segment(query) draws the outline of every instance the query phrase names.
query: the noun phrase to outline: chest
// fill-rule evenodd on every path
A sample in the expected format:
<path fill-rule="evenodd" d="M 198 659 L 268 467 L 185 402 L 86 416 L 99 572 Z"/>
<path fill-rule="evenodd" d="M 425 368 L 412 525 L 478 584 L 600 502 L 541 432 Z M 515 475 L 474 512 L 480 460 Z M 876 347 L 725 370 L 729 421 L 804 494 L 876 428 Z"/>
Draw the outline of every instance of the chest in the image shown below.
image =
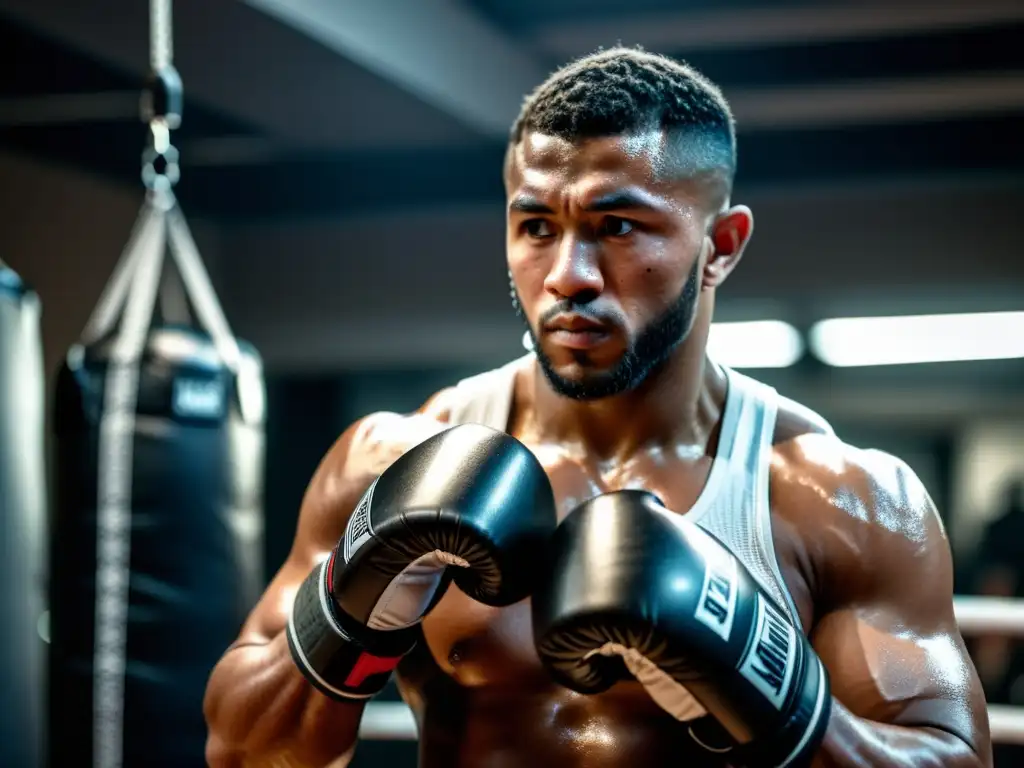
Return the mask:
<path fill-rule="evenodd" d="M 453 585 L 423 623 L 424 645 L 438 669 L 459 684 L 470 688 L 511 685 L 526 687 L 549 685 L 533 646 L 529 599 L 502 609 L 482 605 L 472 600 Z M 530 446 L 545 468 L 555 494 L 559 518 L 563 518 L 582 502 L 598 494 L 625 489 L 645 489 L 657 495 L 667 507 L 684 515 L 702 498 L 713 464 L 712 459 L 704 455 L 690 457 L 653 454 L 616 466 L 605 466 L 582 457 L 576 458 L 557 447 Z M 773 525 L 772 540 L 783 581 L 793 597 L 804 626 L 809 626 L 813 617 L 807 584 L 802 574 L 799 537 L 787 525 Z"/>

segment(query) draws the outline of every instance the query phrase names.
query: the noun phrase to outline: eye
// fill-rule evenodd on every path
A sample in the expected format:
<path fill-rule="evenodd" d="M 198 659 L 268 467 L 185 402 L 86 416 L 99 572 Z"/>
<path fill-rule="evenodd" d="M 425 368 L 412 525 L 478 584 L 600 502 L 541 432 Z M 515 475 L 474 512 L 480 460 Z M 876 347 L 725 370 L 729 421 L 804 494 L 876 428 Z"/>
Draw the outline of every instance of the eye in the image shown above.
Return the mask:
<path fill-rule="evenodd" d="M 632 233 L 634 229 L 634 224 L 626 219 L 613 216 L 609 216 L 603 220 L 600 229 L 601 235 L 607 237 L 623 237 Z"/>
<path fill-rule="evenodd" d="M 522 229 L 529 237 L 539 239 L 550 237 L 553 235 L 552 229 L 548 221 L 544 219 L 531 219 L 526 221 L 521 225 Z"/>

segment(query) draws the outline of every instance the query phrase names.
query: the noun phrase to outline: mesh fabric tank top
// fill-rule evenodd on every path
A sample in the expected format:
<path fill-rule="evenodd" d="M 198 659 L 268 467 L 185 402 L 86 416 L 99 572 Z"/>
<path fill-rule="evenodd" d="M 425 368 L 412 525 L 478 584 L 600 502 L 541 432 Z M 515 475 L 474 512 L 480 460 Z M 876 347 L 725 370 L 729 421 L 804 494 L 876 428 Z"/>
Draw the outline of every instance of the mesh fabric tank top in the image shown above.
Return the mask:
<path fill-rule="evenodd" d="M 686 512 L 686 519 L 700 526 L 718 539 L 743 563 L 760 585 L 786 612 L 796 627 L 801 625 L 792 597 L 782 578 L 773 542 L 769 498 L 769 473 L 779 396 L 773 388 L 724 366 L 728 384 L 717 451 L 705 486 L 693 507 Z M 478 423 L 503 431 L 507 430 L 516 371 L 527 361 L 520 358 L 501 367 L 464 379 L 457 384 L 451 418 L 453 423 Z"/>

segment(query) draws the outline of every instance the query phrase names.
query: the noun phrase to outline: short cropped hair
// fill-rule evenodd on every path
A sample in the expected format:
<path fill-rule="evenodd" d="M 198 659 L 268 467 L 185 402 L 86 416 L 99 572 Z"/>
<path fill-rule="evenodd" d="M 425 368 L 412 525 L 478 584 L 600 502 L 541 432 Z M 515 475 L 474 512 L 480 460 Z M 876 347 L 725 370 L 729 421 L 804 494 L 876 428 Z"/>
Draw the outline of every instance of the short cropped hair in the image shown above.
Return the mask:
<path fill-rule="evenodd" d="M 510 148 L 518 144 L 527 132 L 537 132 L 575 142 L 593 138 L 633 134 L 661 128 L 676 148 L 680 167 L 696 172 L 719 171 L 730 186 L 735 173 L 736 159 L 735 124 L 729 105 L 718 87 L 689 65 L 639 49 L 618 47 L 588 55 L 559 69 L 527 96 L 510 132 Z"/>

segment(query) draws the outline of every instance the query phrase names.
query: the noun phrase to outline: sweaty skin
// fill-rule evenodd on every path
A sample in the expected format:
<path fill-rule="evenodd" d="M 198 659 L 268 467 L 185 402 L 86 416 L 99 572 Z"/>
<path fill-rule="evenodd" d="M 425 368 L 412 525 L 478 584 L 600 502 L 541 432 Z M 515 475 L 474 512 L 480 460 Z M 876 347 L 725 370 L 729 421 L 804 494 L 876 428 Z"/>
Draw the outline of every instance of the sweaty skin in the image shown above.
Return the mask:
<path fill-rule="evenodd" d="M 508 263 L 519 301 L 552 374 L 577 382 L 610 370 L 641 333 L 685 292 L 688 275 L 698 275 L 699 296 L 686 337 L 652 375 L 628 391 L 593 401 L 560 396 L 533 358 L 518 370 L 508 431 L 534 451 L 550 477 L 561 517 L 595 494 L 630 488 L 649 489 L 680 515 L 692 507 L 706 481 L 716 448 L 726 388 L 725 374 L 705 357 L 716 288 L 736 265 L 753 226 L 749 210 L 709 202 L 722 188 L 664 174 L 656 137 L 611 137 L 575 145 L 549 137 L 527 136 L 507 161 Z M 773 442 L 770 487 L 773 539 L 782 575 L 831 679 L 834 711 L 815 768 L 969 768 L 992 765 L 986 706 L 980 685 L 954 620 L 950 547 L 932 502 L 911 469 L 894 457 L 845 445 L 814 412 L 783 399 Z M 685 727 L 662 712 L 637 683 L 623 683 L 589 698 L 558 687 L 548 679 L 533 649 L 529 600 L 501 610 L 474 603 L 453 586 L 422 623 L 422 642 L 397 668 L 397 682 L 419 725 L 422 768 L 715 766 L 723 763 L 694 748 Z M 326 456 L 306 492 L 292 554 L 211 676 L 204 707 L 210 731 L 206 758 L 213 768 L 252 766 L 343 766 L 354 747 L 362 706 L 331 702 L 309 686 L 290 660 L 283 632 L 295 589 L 335 545 L 352 510 L 373 478 L 410 447 L 447 426 L 455 392 L 442 390 L 415 415 L 375 414 L 350 427 Z M 570 299 L 604 324 L 595 332 L 577 336 L 537 321 Z"/>
<path fill-rule="evenodd" d="M 951 557 L 944 531 L 927 493 L 907 466 L 889 455 L 850 447 L 826 432 L 819 417 L 785 399 L 780 410 L 771 467 L 773 534 L 781 572 L 832 680 L 834 716 L 815 766 L 980 766 L 991 765 L 984 697 L 953 618 Z M 659 709 L 636 683 L 621 683 L 600 696 L 581 696 L 551 684 L 533 651 L 528 601 L 500 610 L 476 604 L 453 586 L 423 624 L 423 643 L 398 667 L 398 685 L 421 727 L 420 765 L 424 768 L 467 766 L 556 766 L 570 768 L 675 764 L 693 766 L 724 765 L 695 750 L 683 727 Z M 361 706 L 332 703 L 307 685 L 292 663 L 282 634 L 292 594 L 306 573 L 335 546 L 352 507 L 373 476 L 407 448 L 446 426 L 445 390 L 416 415 L 375 414 L 353 426 L 325 458 L 308 490 L 293 552 L 212 677 L 206 705 L 211 734 L 207 756 L 211 767 L 344 765 L 355 738 Z M 518 373 L 510 431 L 537 453 L 552 480 L 561 517 L 591 495 L 624 488 L 647 487 L 675 510 L 687 510 L 697 498 L 710 469 L 724 397 L 722 374 L 709 364 L 702 404 L 706 449 L 696 456 L 690 445 L 649 447 L 611 466 L 546 436 L 534 405 L 538 372 L 533 364 Z"/>
<path fill-rule="evenodd" d="M 947 541 L 932 502 L 909 467 L 889 455 L 852 448 L 825 431 L 823 420 L 792 402 L 782 401 L 771 467 L 773 534 L 781 572 L 832 680 L 835 714 L 815 766 L 977 766 L 990 764 L 985 702 L 953 617 L 951 560 Z M 427 768 L 446 766 L 551 766 L 723 765 L 693 748 L 683 728 L 654 705 L 638 684 L 620 684 L 600 696 L 580 696 L 549 684 L 532 649 L 528 601 L 503 611 L 479 606 L 453 588 L 422 624 L 426 645 L 399 666 L 399 686 L 421 725 L 421 765 Z M 611 467 L 545 437 L 531 403 L 534 376 L 529 369 L 520 373 L 510 431 L 537 452 L 551 477 L 562 516 L 588 496 L 624 488 L 647 488 L 663 499 L 671 510 L 686 510 L 695 502 L 710 469 L 723 399 L 721 376 L 709 365 L 704 401 L 710 426 L 705 454 L 693 459 L 689 445 L 650 447 Z"/>

